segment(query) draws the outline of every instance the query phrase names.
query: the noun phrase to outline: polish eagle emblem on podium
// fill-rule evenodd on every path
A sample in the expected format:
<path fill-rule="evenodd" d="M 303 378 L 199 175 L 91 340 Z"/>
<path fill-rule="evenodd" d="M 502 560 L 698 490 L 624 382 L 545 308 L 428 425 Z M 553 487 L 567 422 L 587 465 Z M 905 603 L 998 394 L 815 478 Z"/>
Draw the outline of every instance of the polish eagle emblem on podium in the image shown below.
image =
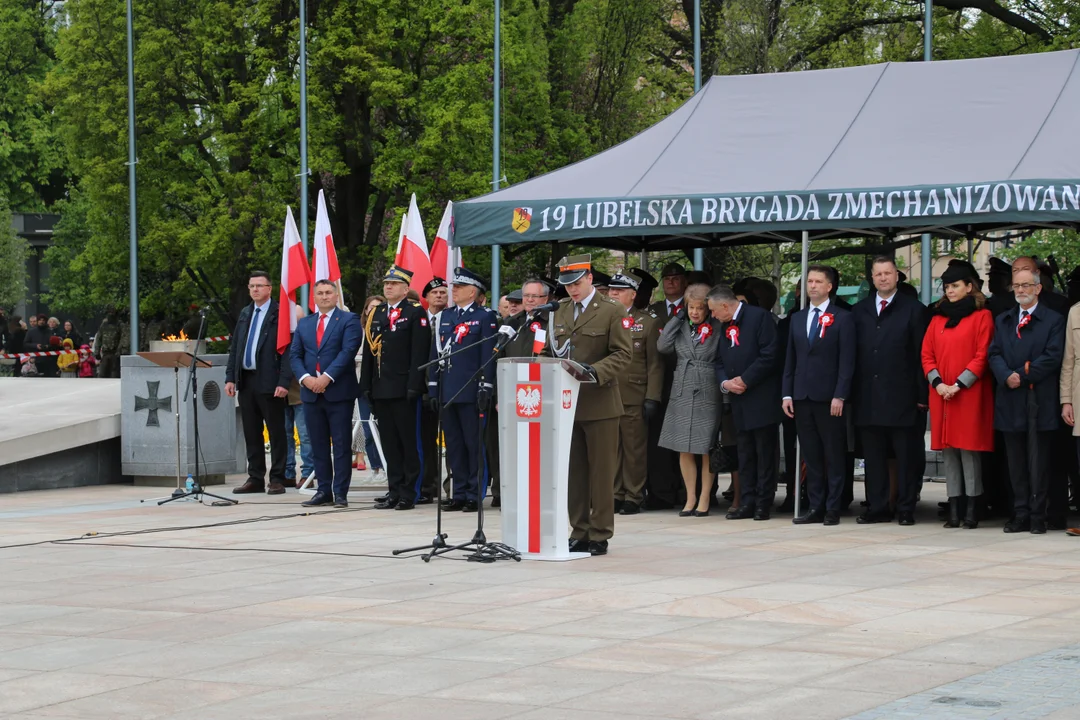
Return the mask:
<path fill-rule="evenodd" d="M 534 419 L 540 415 L 541 409 L 541 389 L 539 385 L 533 384 L 517 384 L 515 395 L 516 412 L 519 417 Z"/>

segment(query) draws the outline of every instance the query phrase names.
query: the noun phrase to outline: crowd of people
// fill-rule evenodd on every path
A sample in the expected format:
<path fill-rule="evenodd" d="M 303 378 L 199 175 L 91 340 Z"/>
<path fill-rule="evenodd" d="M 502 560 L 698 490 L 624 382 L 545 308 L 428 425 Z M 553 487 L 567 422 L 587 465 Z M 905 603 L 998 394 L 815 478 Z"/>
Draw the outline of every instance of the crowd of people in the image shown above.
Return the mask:
<path fill-rule="evenodd" d="M 0 353 L 9 357 L 0 358 L 0 377 L 55 377 L 76 378 L 94 377 L 98 361 L 70 319 L 61 323 L 58 318 L 42 314 L 32 315 L 25 320 L 19 315 L 7 316 L 0 308 Z M 45 352 L 51 354 L 38 356 L 24 354 Z"/>
<path fill-rule="evenodd" d="M 461 267 L 448 282 L 436 277 L 419 296 L 410 290 L 411 272 L 394 265 L 383 278 L 383 293 L 366 299 L 359 315 L 342 308 L 336 285 L 319 281 L 313 294 L 319 312 L 300 319 L 289 350 L 280 355 L 270 340 L 279 312 L 267 273 L 253 273 L 248 287 L 253 301 L 241 314 L 230 348 L 226 392 L 239 395 L 248 452 L 248 480 L 234 492 L 278 494 L 314 470 L 318 492 L 304 505 L 347 507 L 352 468 L 369 466 L 384 474 L 388 490 L 375 507 L 403 511 L 445 495 L 443 510 L 475 512 L 491 490 L 493 507 L 500 504 L 495 357 L 555 356 L 577 361 L 594 382 L 582 384 L 570 450 L 568 510 L 571 522 L 570 550 L 604 554 L 614 533 L 614 516 L 671 508 L 684 518 L 705 518 L 727 499 L 726 519 L 763 521 L 794 510 L 796 473 L 805 479 L 797 523 L 835 525 L 853 502 L 855 459 L 865 459 L 865 500 L 856 522 L 913 524 L 925 473 L 927 427 L 931 448 L 942 452 L 948 499 L 939 511 L 947 527 L 976 528 L 986 516 L 1005 516 L 1005 531 L 1038 533 L 1065 528 L 1078 467 L 1072 399 L 1080 380 L 1073 338 L 1080 316 L 1030 257 L 993 265 L 989 299 L 971 263 L 953 261 L 942 277 L 944 298 L 925 308 L 890 257 L 872 262 L 873 293 L 852 305 L 837 297 L 838 275 L 832 267 L 812 265 L 806 277 L 805 301 L 782 319 L 773 312 L 777 290 L 766 281 L 751 278 L 717 285 L 675 263 L 664 266 L 659 283 L 640 269 L 607 277 L 582 256 L 564 258 L 555 282 L 535 277 L 488 308 L 484 279 Z M 269 429 L 271 463 L 266 473 L 262 425 Z M 443 480 L 438 454 L 441 432 L 449 476 Z M 293 427 L 300 438 L 302 471 L 294 459 Z M 732 476 L 726 492 L 713 486 L 722 471 Z M 779 485 L 787 486 L 783 503 L 775 503 Z M 665 298 L 648 304 L 657 285 Z"/>

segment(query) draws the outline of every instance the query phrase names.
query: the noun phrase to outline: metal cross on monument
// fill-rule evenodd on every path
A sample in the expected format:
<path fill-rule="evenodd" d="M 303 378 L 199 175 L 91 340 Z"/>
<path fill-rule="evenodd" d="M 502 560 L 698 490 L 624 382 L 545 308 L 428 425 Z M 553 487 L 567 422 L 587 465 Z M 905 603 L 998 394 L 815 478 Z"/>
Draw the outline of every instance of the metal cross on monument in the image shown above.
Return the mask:
<path fill-rule="evenodd" d="M 159 427 L 158 414 L 158 410 L 172 411 L 172 396 L 161 398 L 158 397 L 159 381 L 147 381 L 148 391 L 148 397 L 144 398 L 137 396 L 135 398 L 135 411 L 148 410 L 146 427 Z"/>

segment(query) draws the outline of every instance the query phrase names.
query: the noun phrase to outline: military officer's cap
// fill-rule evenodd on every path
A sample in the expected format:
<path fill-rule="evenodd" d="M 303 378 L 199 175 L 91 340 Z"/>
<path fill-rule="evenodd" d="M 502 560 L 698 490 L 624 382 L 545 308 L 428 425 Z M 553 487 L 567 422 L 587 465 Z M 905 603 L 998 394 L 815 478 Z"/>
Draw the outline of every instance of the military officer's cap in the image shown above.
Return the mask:
<path fill-rule="evenodd" d="M 558 279 L 559 285 L 568 285 L 578 281 L 587 274 L 591 272 L 591 254 L 564 257 L 559 263 L 559 267 L 560 273 Z"/>
<path fill-rule="evenodd" d="M 383 279 L 384 282 L 391 281 L 402 282 L 406 284 L 410 284 L 413 276 L 412 272 L 402 267 L 395 264 L 388 269 Z"/>
<path fill-rule="evenodd" d="M 625 289 L 638 290 L 640 282 L 629 274 L 618 273 L 612 277 L 608 285 L 609 289 Z"/>
<path fill-rule="evenodd" d="M 676 275 L 687 276 L 687 270 L 679 263 L 672 262 L 664 266 L 661 273 L 661 277 L 678 276 Z"/>
<path fill-rule="evenodd" d="M 466 268 L 458 267 L 454 271 L 454 277 L 452 281 L 452 285 L 470 285 L 478 288 L 480 292 L 486 292 L 487 288 L 482 278 L 477 274 Z"/>
<path fill-rule="evenodd" d="M 994 276 L 1001 276 L 1011 278 L 1012 268 L 1010 264 L 996 257 L 991 257 L 989 263 L 989 275 Z"/>
<path fill-rule="evenodd" d="M 506 295 L 507 300 L 514 303 L 523 303 L 523 297 L 522 290 L 519 288 L 512 291 Z"/>
<path fill-rule="evenodd" d="M 612 277 L 606 273 L 598 270 L 592 270 L 593 278 L 593 286 L 602 288 L 606 287 L 610 287 L 610 284 Z"/>

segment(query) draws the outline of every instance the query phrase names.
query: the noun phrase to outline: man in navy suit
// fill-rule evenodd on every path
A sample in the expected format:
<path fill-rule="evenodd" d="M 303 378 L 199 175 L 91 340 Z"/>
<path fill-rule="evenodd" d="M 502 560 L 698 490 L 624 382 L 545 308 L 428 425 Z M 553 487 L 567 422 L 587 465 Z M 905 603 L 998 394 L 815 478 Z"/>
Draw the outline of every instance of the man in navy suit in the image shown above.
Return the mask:
<path fill-rule="evenodd" d="M 713 317 L 721 321 L 723 335 L 717 347 L 716 375 L 721 391 L 732 396 L 731 405 L 738 434 L 738 454 L 741 497 L 739 507 L 730 509 L 726 519 L 752 519 L 762 521 L 770 519 L 778 476 L 778 429 L 781 418 L 780 385 L 776 324 L 768 311 L 739 301 L 731 287 L 719 284 L 709 292 L 708 301 Z"/>
<path fill-rule="evenodd" d="M 451 282 L 453 306 L 444 309 L 440 316 L 437 343 L 432 343 L 431 360 L 438 356 L 436 346 L 457 353 L 430 367 L 429 376 L 429 394 L 437 398 L 436 404 L 442 411 L 442 427 L 446 442 L 446 455 L 453 481 L 453 498 L 444 504 L 444 510 L 476 512 L 486 490 L 487 476 L 484 459 L 480 450 L 482 419 L 492 409 L 495 368 L 494 355 L 497 315 L 477 302 L 478 295 L 486 289 L 484 282 L 476 273 L 464 268 L 457 268 Z M 441 384 L 437 376 L 438 371 L 442 373 Z"/>
<path fill-rule="evenodd" d="M 921 350 L 926 328 L 925 306 L 898 291 L 899 273 L 893 258 L 883 256 L 873 259 L 872 278 L 877 292 L 858 302 L 852 311 L 857 340 L 855 384 L 851 406 L 862 443 L 866 466 L 865 487 L 868 508 L 856 521 L 861 524 L 891 522 L 889 464 L 890 448 L 895 459 L 897 475 L 896 511 L 901 525 L 913 525 L 916 501 L 922 482 L 921 464 L 915 462 L 915 447 L 921 450 L 924 431 L 919 409 L 927 407 L 928 385 L 923 375 Z"/>
<path fill-rule="evenodd" d="M 1014 503 L 1013 518 L 1003 527 L 1006 533 L 1029 531 L 1033 534 L 1044 534 L 1047 529 L 1046 517 L 1049 474 L 1048 464 L 1053 436 L 1058 427 L 1059 375 L 1064 351 L 1065 317 L 1039 302 L 1042 287 L 1039 274 L 1026 269 L 1013 273 L 1012 284 L 1017 306 L 999 315 L 995 321 L 995 334 L 989 350 L 989 364 L 998 385 L 994 400 L 994 425 L 1004 436 Z M 1034 440 L 1029 433 L 1034 422 Z"/>
<path fill-rule="evenodd" d="M 845 479 L 846 425 L 844 415 L 845 401 L 851 390 L 856 348 L 854 324 L 850 312 L 834 305 L 829 298 L 833 286 L 829 269 L 824 266 L 813 265 L 808 268 L 806 287 L 808 305 L 792 316 L 783 379 L 783 412 L 794 420 L 806 469 L 810 511 L 792 521 L 796 524 L 823 523 L 830 526 L 839 524 Z"/>
<path fill-rule="evenodd" d="M 285 432 L 286 399 L 292 378 L 289 362 L 278 353 L 275 340 L 278 320 L 279 304 L 271 298 L 272 286 L 268 272 L 256 270 L 249 273 L 248 288 L 252 303 L 243 309 L 233 332 L 226 369 L 225 394 L 230 397 L 238 395 L 247 456 L 248 481 L 233 490 L 233 494 L 260 493 L 265 490 L 268 495 L 285 494 L 286 452 L 292 440 Z M 268 486 L 263 435 L 264 422 L 268 432 L 271 451 L 271 463 Z"/>
<path fill-rule="evenodd" d="M 291 348 L 291 367 L 301 386 L 301 397 L 313 453 L 318 484 L 316 495 L 301 505 L 308 507 L 330 505 L 343 508 L 348 506 L 347 497 L 351 479 L 352 410 L 358 396 L 358 389 L 354 361 L 362 339 L 361 323 L 356 315 L 338 308 L 338 294 L 336 286 L 324 278 L 315 283 L 314 298 L 319 312 L 299 320 Z"/>

